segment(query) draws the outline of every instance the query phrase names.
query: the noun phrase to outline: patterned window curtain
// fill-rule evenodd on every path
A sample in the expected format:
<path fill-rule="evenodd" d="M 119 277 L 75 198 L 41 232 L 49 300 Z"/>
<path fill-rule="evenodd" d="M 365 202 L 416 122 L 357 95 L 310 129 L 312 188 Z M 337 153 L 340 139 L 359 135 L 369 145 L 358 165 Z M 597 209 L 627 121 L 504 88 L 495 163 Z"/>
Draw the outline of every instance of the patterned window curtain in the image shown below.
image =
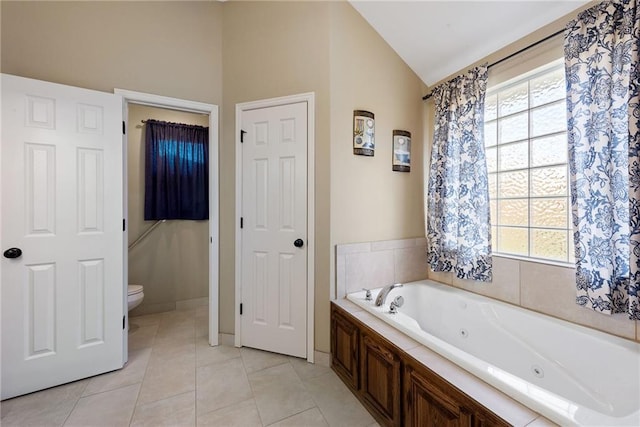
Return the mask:
<path fill-rule="evenodd" d="M 208 128 L 199 126 L 148 120 L 145 129 L 145 199 L 144 216 L 145 220 L 175 219 L 196 220 L 205 220 L 209 218 L 208 149 Z"/>
<path fill-rule="evenodd" d="M 640 320 L 639 293 L 640 271 L 640 105 L 639 89 L 640 11 L 636 0 L 605 1 L 581 13 L 576 20 L 569 23 L 565 32 L 565 54 L 567 85 L 568 134 L 573 226 L 576 253 L 577 303 L 604 314 L 627 312 L 630 318 Z"/>
<path fill-rule="evenodd" d="M 433 97 L 435 104 L 435 126 L 427 198 L 427 233 L 428 261 L 432 270 L 442 272 L 454 272 L 458 278 L 485 281 L 492 281 L 492 269 L 488 182 L 483 133 L 484 129 L 484 103 L 486 91 L 487 69 L 485 64 L 433 89 Z"/>

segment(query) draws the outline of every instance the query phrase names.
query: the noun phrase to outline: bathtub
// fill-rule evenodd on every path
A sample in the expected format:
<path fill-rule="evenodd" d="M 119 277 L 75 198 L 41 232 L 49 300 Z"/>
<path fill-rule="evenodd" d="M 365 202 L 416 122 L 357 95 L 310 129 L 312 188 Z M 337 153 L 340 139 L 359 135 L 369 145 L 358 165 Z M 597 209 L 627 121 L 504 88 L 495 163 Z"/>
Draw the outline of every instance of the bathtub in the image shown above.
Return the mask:
<path fill-rule="evenodd" d="M 404 284 L 390 292 L 383 307 L 375 307 L 373 303 L 380 289 L 372 290 L 373 301 L 365 301 L 365 291 L 350 294 L 346 297 L 356 304 L 535 411 L 561 425 L 626 426 L 640 426 L 640 344 L 583 327 L 428 280 Z M 404 304 L 396 314 L 388 314 L 390 302 L 398 295 L 404 296 Z"/>

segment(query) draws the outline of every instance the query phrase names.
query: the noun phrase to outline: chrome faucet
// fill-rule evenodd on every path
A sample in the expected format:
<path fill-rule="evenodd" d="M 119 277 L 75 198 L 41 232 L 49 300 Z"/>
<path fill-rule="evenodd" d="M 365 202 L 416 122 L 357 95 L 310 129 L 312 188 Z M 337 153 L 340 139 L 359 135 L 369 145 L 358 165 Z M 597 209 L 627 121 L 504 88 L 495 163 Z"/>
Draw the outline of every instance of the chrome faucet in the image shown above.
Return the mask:
<path fill-rule="evenodd" d="M 399 283 L 395 283 L 397 284 L 393 284 L 383 287 L 379 292 L 375 301 L 375 306 L 381 306 L 385 303 L 387 296 L 391 290 L 398 287 L 402 287 L 403 285 Z"/>

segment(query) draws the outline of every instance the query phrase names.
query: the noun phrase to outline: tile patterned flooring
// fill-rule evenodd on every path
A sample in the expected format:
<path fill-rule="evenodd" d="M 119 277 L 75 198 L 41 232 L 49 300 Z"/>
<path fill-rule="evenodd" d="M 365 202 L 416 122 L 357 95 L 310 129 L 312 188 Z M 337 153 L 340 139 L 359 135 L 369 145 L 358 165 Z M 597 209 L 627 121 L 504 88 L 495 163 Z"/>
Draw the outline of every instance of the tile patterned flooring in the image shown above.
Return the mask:
<path fill-rule="evenodd" d="M 129 345 L 129 360 L 124 369 L 1 402 L 1 426 L 243 426 L 377 426 L 373 418 L 330 369 L 295 358 L 252 349 L 224 346 L 210 347 L 207 342 L 207 306 L 130 318 Z"/>

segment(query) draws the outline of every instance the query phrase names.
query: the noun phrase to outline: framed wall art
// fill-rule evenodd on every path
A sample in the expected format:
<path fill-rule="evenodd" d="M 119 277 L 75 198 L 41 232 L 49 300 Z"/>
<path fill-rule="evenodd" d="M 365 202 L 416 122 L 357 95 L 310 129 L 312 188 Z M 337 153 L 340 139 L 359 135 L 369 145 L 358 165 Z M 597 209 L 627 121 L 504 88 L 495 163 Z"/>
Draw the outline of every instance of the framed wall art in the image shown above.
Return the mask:
<path fill-rule="evenodd" d="M 368 111 L 360 110 L 354 110 L 353 129 L 353 150 L 355 155 L 374 156 L 375 148 L 375 127 L 374 114 Z"/>
<path fill-rule="evenodd" d="M 403 130 L 393 130 L 393 149 L 392 170 L 400 172 L 410 172 L 411 148 L 411 133 Z"/>

